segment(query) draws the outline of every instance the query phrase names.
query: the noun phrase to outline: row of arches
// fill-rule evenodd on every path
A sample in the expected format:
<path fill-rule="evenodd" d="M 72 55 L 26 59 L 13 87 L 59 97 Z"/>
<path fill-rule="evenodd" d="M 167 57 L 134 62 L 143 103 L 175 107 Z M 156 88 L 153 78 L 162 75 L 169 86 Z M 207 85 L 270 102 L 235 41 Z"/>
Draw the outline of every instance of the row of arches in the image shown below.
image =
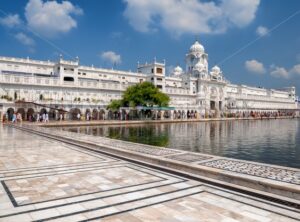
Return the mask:
<path fill-rule="evenodd" d="M 174 114 L 173 112 L 174 117 L 172 118 L 177 119 L 193 119 L 198 118 L 198 112 L 195 110 L 186 110 L 188 111 L 182 110 L 174 110 Z"/>
<path fill-rule="evenodd" d="M 69 116 L 71 120 L 76 120 L 84 118 L 86 120 L 105 120 L 105 115 L 106 113 L 104 109 L 99 110 L 97 109 L 87 109 L 83 111 L 78 108 L 74 108 L 69 111 Z"/>
<path fill-rule="evenodd" d="M 44 114 L 48 114 L 49 120 L 59 120 L 62 116 L 63 120 L 76 120 L 80 119 L 91 120 L 102 120 L 106 119 L 105 114 L 106 116 L 106 111 L 103 109 L 100 110 L 96 109 L 88 109 L 82 110 L 84 109 L 75 108 L 69 109 L 71 110 L 67 112 L 63 111 L 59 111 L 56 109 L 49 109 L 43 108 L 39 109 L 29 108 L 28 109 L 22 108 L 13 108 L 11 107 L 7 109 L 4 119 L 6 119 L 10 121 L 13 119 L 13 115 L 16 114 L 20 114 L 22 118 L 22 120 L 29 121 L 33 121 L 35 120 Z"/>
<path fill-rule="evenodd" d="M 33 115 L 34 114 L 34 110 L 31 108 L 27 110 L 27 114 L 24 108 L 20 108 L 16 109 L 16 112 L 14 108 L 8 108 L 7 111 L 7 118 L 8 120 L 12 120 L 13 116 L 13 114 L 18 113 L 20 114 L 23 120 L 27 120 L 27 116 L 29 115 Z"/>
<path fill-rule="evenodd" d="M 122 110 L 113 112 L 113 111 L 102 109 L 95 109 L 86 108 L 88 109 L 73 108 L 66 112 L 62 110 L 47 108 L 36 109 L 32 108 L 11 108 L 13 107 L 7 109 L 5 119 L 11 121 L 13 117 L 13 114 L 21 114 L 22 120 L 29 121 L 35 121 L 40 118 L 44 114 L 48 114 L 49 120 L 123 120 L 146 119 L 190 119 L 197 118 L 197 110 L 129 110 Z"/>
<path fill-rule="evenodd" d="M 22 119 L 23 120 L 27 121 L 31 121 L 36 118 L 37 114 L 38 115 L 42 116 L 45 112 L 45 114 L 48 113 L 49 117 L 51 120 L 55 119 L 57 115 L 57 111 L 53 109 L 50 109 L 48 112 L 46 108 L 43 108 L 37 111 L 36 110 L 32 108 L 28 108 L 27 110 L 24 108 L 18 108 L 16 109 L 12 108 L 8 108 L 6 113 L 6 117 L 4 117 L 10 121 L 11 121 L 13 117 L 13 114 L 20 114 Z"/>

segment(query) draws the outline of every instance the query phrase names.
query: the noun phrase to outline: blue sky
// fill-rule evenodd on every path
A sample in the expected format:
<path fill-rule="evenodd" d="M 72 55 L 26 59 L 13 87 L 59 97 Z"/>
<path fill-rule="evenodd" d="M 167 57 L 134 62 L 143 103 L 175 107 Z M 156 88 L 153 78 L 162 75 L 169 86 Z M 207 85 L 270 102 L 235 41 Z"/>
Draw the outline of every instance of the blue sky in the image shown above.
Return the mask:
<path fill-rule="evenodd" d="M 226 78 L 234 83 L 245 84 L 270 88 L 277 88 L 293 85 L 300 91 L 300 0 L 285 0 L 220 0 L 216 1 L 202 0 L 124 0 L 99 1 L 97 0 L 75 1 L 10 0 L 0 0 L 0 56 L 25 57 L 46 60 L 57 60 L 61 53 L 66 60 L 79 56 L 81 64 L 102 67 L 111 67 L 113 63 L 117 63 L 117 69 L 126 70 L 135 70 L 137 62 L 151 62 L 155 57 L 160 61 L 166 59 L 167 67 L 173 67 L 178 64 L 184 67 L 184 57 L 197 35 L 208 54 L 210 67 L 217 64 L 221 67 Z"/>

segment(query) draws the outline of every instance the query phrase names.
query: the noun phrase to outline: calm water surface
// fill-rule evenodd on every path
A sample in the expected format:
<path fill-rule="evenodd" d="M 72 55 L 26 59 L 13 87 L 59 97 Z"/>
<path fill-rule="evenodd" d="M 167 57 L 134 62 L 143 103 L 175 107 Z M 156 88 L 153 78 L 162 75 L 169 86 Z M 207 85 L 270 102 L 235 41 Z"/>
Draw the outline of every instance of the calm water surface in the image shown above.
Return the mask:
<path fill-rule="evenodd" d="M 69 131 L 97 135 L 117 139 L 158 146 L 163 147 L 168 147 L 176 149 L 209 154 L 247 160 L 292 167 L 300 168 L 300 120 L 294 119 L 287 119 L 285 120 L 266 120 L 236 121 L 210 122 L 178 123 L 119 126 L 100 126 L 78 127 L 69 127 L 63 129 Z"/>

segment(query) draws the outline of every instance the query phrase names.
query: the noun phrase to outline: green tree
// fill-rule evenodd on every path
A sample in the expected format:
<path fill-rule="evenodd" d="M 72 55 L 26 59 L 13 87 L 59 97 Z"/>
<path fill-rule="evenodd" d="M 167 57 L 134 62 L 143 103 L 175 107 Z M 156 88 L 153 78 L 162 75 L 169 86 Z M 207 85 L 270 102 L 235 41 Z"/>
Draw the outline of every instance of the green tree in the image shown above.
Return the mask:
<path fill-rule="evenodd" d="M 119 109 L 123 104 L 122 100 L 112 100 L 108 106 L 107 105 L 107 109 L 112 110 L 114 112 L 119 110 Z"/>
<path fill-rule="evenodd" d="M 170 100 L 169 96 L 160 91 L 160 90 L 151 83 L 149 82 L 143 82 L 127 88 L 122 97 L 122 99 L 124 106 L 128 107 L 145 106 L 151 107 L 155 105 L 162 106 L 168 106 Z"/>
<path fill-rule="evenodd" d="M 121 106 L 128 107 L 144 106 L 151 107 L 156 105 L 161 106 L 168 106 L 170 100 L 169 96 L 162 92 L 150 82 L 142 82 L 144 83 L 139 83 L 135 85 L 128 87 L 124 93 L 123 92 L 122 99 L 120 100 L 112 100 L 110 104 L 108 105 L 107 109 L 110 109 L 114 111 L 117 111 Z"/>

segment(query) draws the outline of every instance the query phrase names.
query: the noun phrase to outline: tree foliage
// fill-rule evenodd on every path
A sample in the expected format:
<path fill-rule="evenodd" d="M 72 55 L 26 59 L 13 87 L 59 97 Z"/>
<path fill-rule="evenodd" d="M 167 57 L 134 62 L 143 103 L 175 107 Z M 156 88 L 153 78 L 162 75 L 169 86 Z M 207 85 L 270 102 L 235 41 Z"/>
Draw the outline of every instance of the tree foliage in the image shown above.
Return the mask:
<path fill-rule="evenodd" d="M 108 106 L 107 107 L 108 110 L 111 110 L 115 112 L 116 111 L 118 111 L 121 106 L 123 106 L 122 100 L 112 100 Z"/>
<path fill-rule="evenodd" d="M 121 100 L 112 100 L 110 104 L 109 104 L 107 108 L 113 110 L 118 110 L 121 106 L 128 107 L 144 106 L 151 107 L 156 105 L 159 106 L 168 106 L 170 100 L 169 96 L 162 92 L 150 82 L 144 82 L 128 87 L 126 90 L 123 94 Z"/>

